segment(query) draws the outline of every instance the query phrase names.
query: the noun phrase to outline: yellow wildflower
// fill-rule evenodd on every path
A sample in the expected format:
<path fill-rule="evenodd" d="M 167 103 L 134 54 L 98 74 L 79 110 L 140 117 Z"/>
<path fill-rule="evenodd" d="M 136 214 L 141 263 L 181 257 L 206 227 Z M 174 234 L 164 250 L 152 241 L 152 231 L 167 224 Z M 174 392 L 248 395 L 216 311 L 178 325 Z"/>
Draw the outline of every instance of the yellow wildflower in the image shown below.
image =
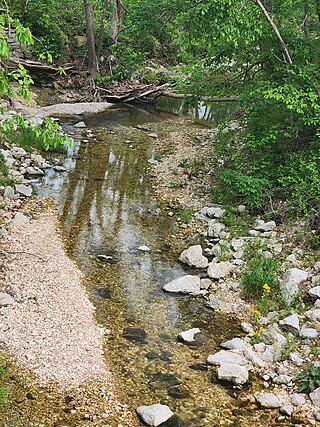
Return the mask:
<path fill-rule="evenodd" d="M 266 282 L 263 286 L 264 292 L 265 294 L 269 294 L 271 292 L 271 288 L 270 287 Z"/>

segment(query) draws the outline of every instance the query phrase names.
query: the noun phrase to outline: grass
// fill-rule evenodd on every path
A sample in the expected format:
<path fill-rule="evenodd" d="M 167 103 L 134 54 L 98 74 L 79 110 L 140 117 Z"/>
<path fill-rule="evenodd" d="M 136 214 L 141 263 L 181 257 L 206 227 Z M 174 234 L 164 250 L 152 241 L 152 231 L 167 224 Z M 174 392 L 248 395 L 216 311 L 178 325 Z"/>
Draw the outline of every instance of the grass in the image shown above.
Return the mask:
<path fill-rule="evenodd" d="M 0 405 L 4 404 L 4 403 L 6 400 L 8 393 L 8 388 L 6 387 L 0 386 Z M 0 381 L 2 381 L 6 374 L 7 370 L 5 366 L 4 365 L 4 361 L 2 360 L 0 360 L 0 365 L 1 363 L 0 370 Z"/>
<path fill-rule="evenodd" d="M 2 153 L 0 153 L 0 186 L 6 186 L 12 183 L 12 179 L 8 178 L 8 168 L 5 161 L 4 157 Z"/>
<path fill-rule="evenodd" d="M 252 222 L 252 216 L 246 213 L 241 214 L 234 212 L 233 208 L 227 205 L 225 213 L 220 220 L 228 227 L 231 233 L 234 237 L 238 237 L 248 235 L 249 229 Z"/>
<path fill-rule="evenodd" d="M 192 211 L 190 210 L 183 210 L 185 211 L 181 211 L 179 215 L 180 216 L 180 220 L 184 223 L 189 223 L 192 219 Z"/>

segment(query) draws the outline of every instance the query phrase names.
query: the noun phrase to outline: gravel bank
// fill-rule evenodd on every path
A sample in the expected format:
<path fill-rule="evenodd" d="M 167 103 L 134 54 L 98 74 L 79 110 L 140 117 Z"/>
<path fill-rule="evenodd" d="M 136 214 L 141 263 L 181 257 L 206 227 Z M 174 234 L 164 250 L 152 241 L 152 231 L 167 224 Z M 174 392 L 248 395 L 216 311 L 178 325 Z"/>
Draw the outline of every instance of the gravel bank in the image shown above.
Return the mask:
<path fill-rule="evenodd" d="M 63 387 L 74 386 L 98 376 L 106 376 L 106 370 L 102 347 L 103 332 L 93 321 L 93 307 L 86 296 L 85 290 L 82 286 L 82 275 L 73 262 L 65 255 L 61 240 L 56 230 L 53 214 L 45 214 L 39 219 L 18 227 L 12 226 L 10 236 L 4 244 L 4 249 L 8 254 L 8 264 L 0 289 L 8 292 L 15 300 L 15 304 L 0 309 L 1 317 L 0 331 L 2 343 L 14 354 L 23 365 L 33 370 L 42 380 L 54 382 Z"/>

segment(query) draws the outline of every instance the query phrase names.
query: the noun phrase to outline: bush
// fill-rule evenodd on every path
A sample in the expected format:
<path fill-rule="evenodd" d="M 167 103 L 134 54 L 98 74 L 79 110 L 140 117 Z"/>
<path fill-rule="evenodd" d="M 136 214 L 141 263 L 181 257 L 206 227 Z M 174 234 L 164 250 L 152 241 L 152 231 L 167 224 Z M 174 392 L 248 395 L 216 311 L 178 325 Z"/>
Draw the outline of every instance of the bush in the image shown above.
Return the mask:
<path fill-rule="evenodd" d="M 248 264 L 247 270 L 243 274 L 241 280 L 241 284 L 243 291 L 245 297 L 251 300 L 258 299 L 262 297 L 264 290 L 263 286 L 267 283 L 270 288 L 271 292 L 277 289 L 278 283 L 277 274 L 278 266 L 278 262 L 274 259 L 265 258 L 263 255 L 256 251 L 251 259 Z"/>

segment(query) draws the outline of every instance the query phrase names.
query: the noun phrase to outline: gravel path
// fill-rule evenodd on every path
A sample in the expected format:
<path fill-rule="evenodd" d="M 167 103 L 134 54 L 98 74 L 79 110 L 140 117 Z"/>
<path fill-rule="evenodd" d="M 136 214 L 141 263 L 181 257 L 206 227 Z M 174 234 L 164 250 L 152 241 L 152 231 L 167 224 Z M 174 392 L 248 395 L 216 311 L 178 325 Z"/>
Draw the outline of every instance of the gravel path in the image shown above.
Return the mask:
<path fill-rule="evenodd" d="M 12 227 L 9 238 L 4 244 L 5 251 L 9 252 L 8 263 L 0 288 L 12 295 L 16 303 L 0 309 L 0 332 L 1 342 L 24 366 L 33 370 L 42 380 L 56 383 L 63 388 L 71 387 L 100 376 L 108 376 L 103 356 L 102 343 L 103 332 L 95 323 L 93 317 L 94 308 L 86 296 L 86 292 L 82 285 L 82 275 L 74 263 L 65 255 L 61 239 L 56 230 L 53 214 L 45 214 L 39 219 L 18 227 Z"/>

